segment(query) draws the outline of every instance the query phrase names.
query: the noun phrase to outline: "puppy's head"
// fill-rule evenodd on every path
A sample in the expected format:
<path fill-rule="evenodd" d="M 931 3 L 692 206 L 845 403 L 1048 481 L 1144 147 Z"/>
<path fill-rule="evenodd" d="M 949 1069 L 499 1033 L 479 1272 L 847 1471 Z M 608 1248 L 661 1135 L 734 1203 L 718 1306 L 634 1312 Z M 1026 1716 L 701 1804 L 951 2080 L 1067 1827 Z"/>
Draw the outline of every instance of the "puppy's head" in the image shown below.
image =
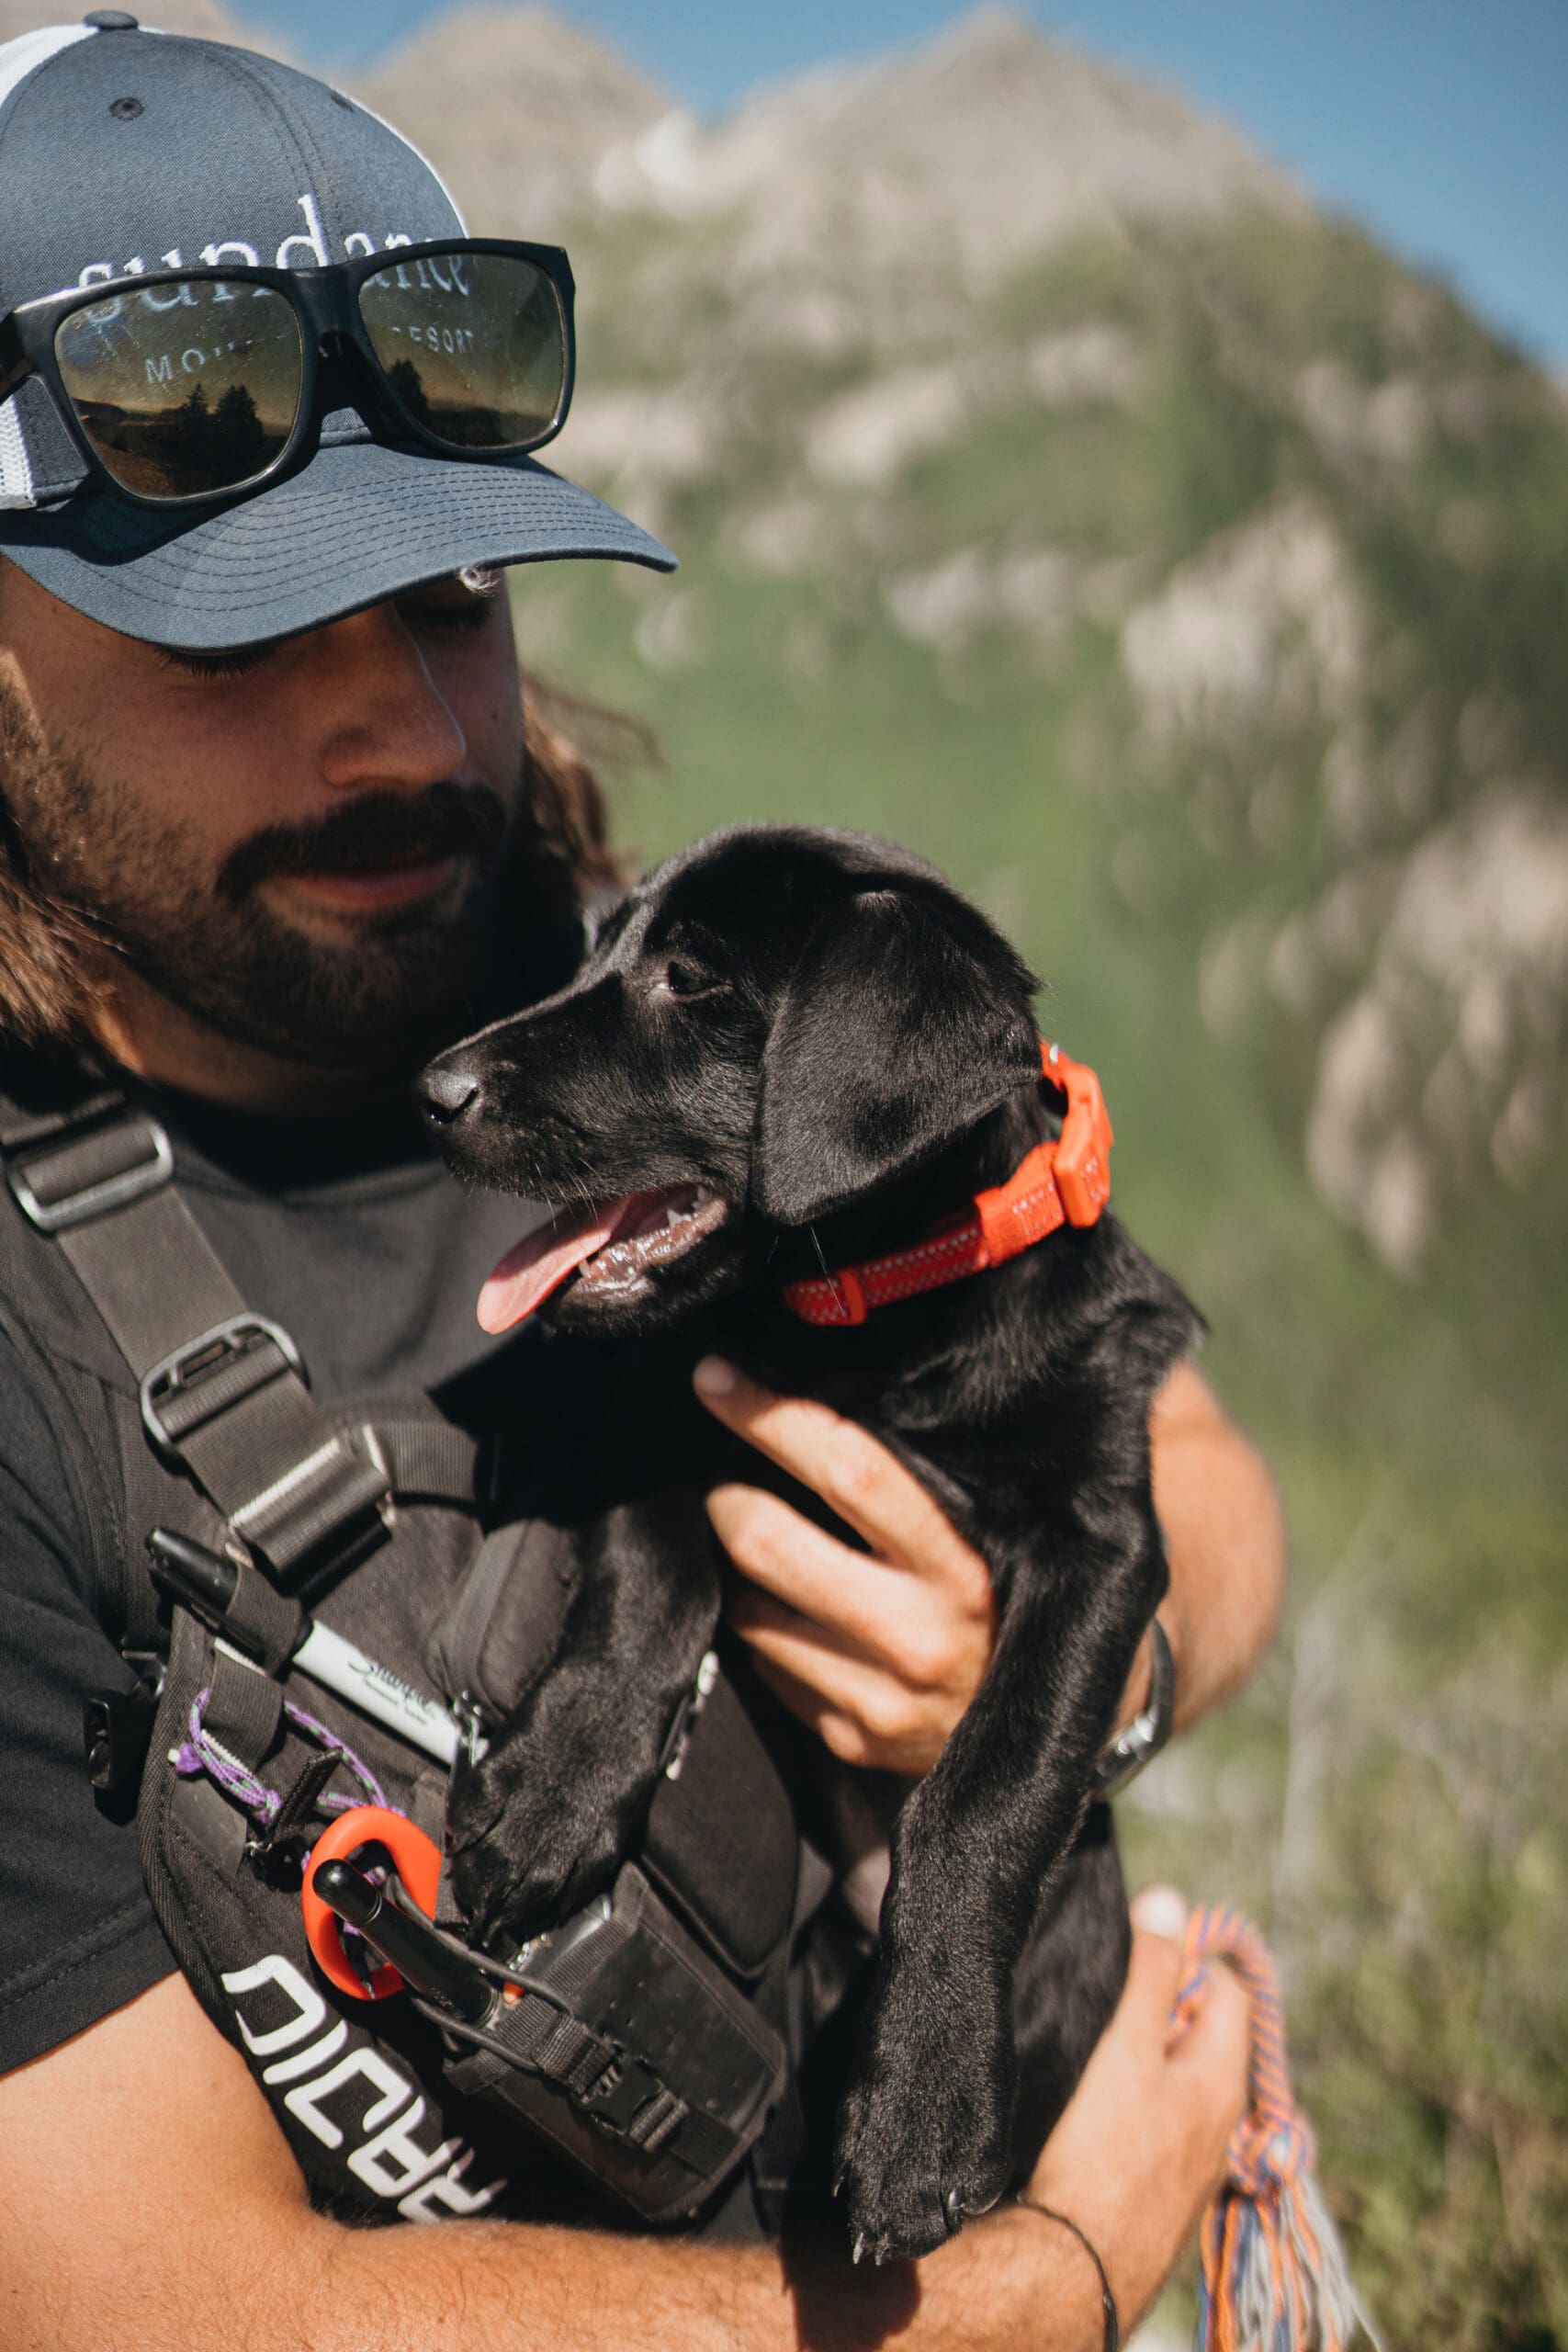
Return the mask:
<path fill-rule="evenodd" d="M 456 1174 L 558 1205 L 554 1218 L 508 1254 L 484 1288 L 480 1320 L 500 1331 L 549 1301 L 552 1320 L 609 1331 L 652 1328 L 754 1278 L 777 1249 L 781 1228 L 803 1228 L 913 1172 L 1040 1072 L 1030 976 L 1005 940 L 932 868 L 894 845 L 849 832 L 757 826 L 711 835 L 651 875 L 604 922 L 576 979 L 557 996 L 455 1046 L 426 1068 L 415 1090 Z"/>

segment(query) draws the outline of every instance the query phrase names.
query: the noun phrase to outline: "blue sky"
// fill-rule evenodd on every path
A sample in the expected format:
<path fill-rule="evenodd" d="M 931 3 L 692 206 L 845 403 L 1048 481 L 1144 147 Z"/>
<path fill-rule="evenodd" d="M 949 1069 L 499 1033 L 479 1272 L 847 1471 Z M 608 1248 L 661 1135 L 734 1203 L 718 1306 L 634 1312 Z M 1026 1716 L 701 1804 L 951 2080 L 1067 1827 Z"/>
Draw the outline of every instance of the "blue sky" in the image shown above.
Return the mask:
<path fill-rule="evenodd" d="M 1231 119 L 1296 172 L 1320 199 L 1359 219 L 1408 259 L 1440 271 L 1495 325 L 1560 368 L 1568 363 L 1568 0 L 1013 0 L 1019 12 L 1101 54 L 1152 71 Z M 739 6 L 731 0 L 549 0 L 557 12 L 604 39 L 682 103 L 717 114 L 754 83 L 928 34 L 955 15 L 953 0 L 794 0 L 786 10 Z M 391 40 L 445 14 L 445 0 L 239 0 L 248 21 L 280 33 L 307 62 L 361 64 Z"/>

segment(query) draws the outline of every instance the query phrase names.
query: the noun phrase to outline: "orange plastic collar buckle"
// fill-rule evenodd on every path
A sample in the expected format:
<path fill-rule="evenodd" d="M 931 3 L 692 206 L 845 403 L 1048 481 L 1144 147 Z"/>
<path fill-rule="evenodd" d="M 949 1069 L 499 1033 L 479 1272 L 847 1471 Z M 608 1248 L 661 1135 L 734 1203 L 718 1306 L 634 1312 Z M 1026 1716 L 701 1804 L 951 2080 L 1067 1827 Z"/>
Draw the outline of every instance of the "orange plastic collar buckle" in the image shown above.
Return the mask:
<path fill-rule="evenodd" d="M 1043 1073 L 1047 1083 L 1066 1093 L 1067 1107 L 1060 1136 L 1056 1142 L 1054 1167 L 1055 1184 L 1068 1222 L 1080 1227 L 1093 1225 L 1110 1200 L 1110 1153 L 1114 1138 L 1100 1082 L 1093 1069 L 1065 1056 L 1057 1045 L 1042 1046 Z"/>

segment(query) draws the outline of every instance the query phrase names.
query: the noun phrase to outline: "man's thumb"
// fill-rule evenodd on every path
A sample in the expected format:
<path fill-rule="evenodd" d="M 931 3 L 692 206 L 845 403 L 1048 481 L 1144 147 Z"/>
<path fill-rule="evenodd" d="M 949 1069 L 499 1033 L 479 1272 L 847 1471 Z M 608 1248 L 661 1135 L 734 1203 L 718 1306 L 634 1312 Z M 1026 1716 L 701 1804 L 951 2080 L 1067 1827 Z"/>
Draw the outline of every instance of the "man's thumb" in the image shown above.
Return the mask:
<path fill-rule="evenodd" d="M 1189 1916 L 1188 1905 L 1178 1891 L 1168 1885 L 1157 1885 L 1145 1890 L 1135 1897 L 1131 1906 L 1131 1917 L 1134 1926 L 1144 1934 L 1180 1944 L 1184 1941 Z"/>
<path fill-rule="evenodd" d="M 1165 2036 L 1181 1977 L 1189 1906 L 1178 1892 L 1168 1886 L 1157 1886 L 1142 1892 L 1130 1907 L 1134 1932 L 1124 1997 L 1129 2007 L 1142 2013 L 1151 2032 Z"/>

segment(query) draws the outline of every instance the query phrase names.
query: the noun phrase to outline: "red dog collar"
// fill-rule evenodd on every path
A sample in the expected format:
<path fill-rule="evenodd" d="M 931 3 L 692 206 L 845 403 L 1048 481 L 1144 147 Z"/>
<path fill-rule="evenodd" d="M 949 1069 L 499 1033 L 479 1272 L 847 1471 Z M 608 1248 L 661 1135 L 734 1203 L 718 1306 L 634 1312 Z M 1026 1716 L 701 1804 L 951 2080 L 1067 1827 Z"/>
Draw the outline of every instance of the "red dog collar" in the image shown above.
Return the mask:
<path fill-rule="evenodd" d="M 1067 1098 L 1061 1135 L 1034 1148 L 1006 1183 L 976 1193 L 970 1210 L 947 1222 L 908 1249 L 785 1285 L 784 1305 L 807 1323 L 825 1326 L 859 1325 L 871 1311 L 1000 1264 L 1045 1238 L 1064 1222 L 1085 1227 L 1095 1223 L 1110 1197 L 1109 1153 L 1114 1137 L 1095 1071 L 1044 1044 L 1041 1045 L 1043 1080 Z"/>

